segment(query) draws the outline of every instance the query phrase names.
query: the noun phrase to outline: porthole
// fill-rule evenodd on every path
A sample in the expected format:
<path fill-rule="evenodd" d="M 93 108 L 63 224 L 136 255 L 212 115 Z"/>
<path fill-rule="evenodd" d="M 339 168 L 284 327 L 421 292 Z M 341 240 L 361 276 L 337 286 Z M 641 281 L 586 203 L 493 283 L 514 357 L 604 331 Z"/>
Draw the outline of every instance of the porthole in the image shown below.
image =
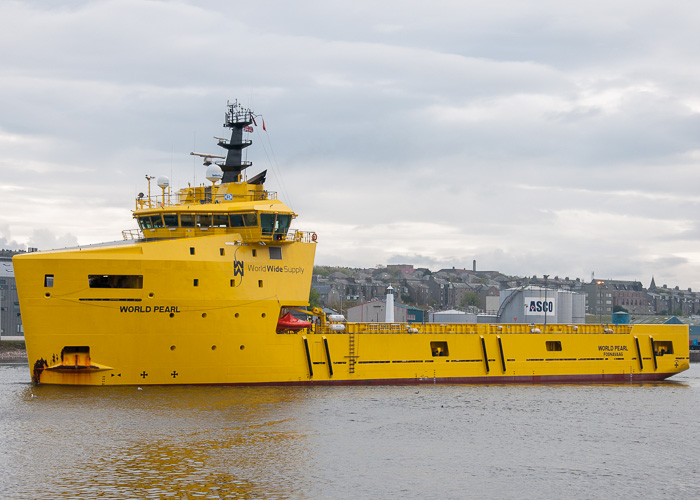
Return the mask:
<path fill-rule="evenodd" d="M 177 348 L 176 347 L 175 345 L 171 345 L 170 348 L 171 351 L 173 351 Z"/>
<path fill-rule="evenodd" d="M 207 313 L 202 313 L 202 318 L 206 318 L 207 317 Z"/>
<path fill-rule="evenodd" d="M 149 298 L 154 298 L 155 295 L 154 292 L 150 292 L 148 295 Z"/>
<path fill-rule="evenodd" d="M 245 348 L 244 344 L 243 346 L 242 344 L 240 347 L 240 350 L 244 350 Z"/>
<path fill-rule="evenodd" d="M 212 351 L 216 350 L 217 346 L 216 345 L 212 345 L 211 349 Z"/>
<path fill-rule="evenodd" d="M 49 298 L 51 297 L 51 293 L 47 292 L 46 294 L 45 292 L 45 298 Z"/>
<path fill-rule="evenodd" d="M 264 318 L 266 317 L 266 313 L 262 313 L 261 317 Z"/>
<path fill-rule="evenodd" d="M 234 317 L 237 318 L 239 317 L 239 313 L 235 313 Z"/>
<path fill-rule="evenodd" d="M 172 318 L 176 315 L 175 314 L 171 312 L 169 315 L 170 318 Z"/>

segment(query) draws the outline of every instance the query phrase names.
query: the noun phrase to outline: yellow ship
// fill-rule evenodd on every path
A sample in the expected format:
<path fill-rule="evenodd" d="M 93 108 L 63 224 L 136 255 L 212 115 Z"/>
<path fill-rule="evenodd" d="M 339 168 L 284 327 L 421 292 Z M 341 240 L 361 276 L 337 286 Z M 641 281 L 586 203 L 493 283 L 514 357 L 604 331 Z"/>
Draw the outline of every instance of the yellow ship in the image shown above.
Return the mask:
<path fill-rule="evenodd" d="M 257 116 L 237 103 L 228 104 L 224 126 L 230 129 L 231 139 L 218 139 L 226 155 L 203 155 L 211 186 L 188 187 L 172 193 L 167 178 L 158 179 L 161 195 L 149 195 L 139 194 L 133 214 L 140 228 L 125 232 L 122 242 L 14 256 L 14 267 L 32 379 L 35 383 L 85 385 L 207 384 L 265 384 L 274 385 L 559 382 L 607 382 L 661 380 L 689 368 L 688 326 L 681 325 L 579 325 L 350 323 L 307 307 L 317 240 L 316 233 L 290 229 L 296 214 L 263 187 L 266 171 L 247 179 L 242 152 L 252 141 L 245 139 Z"/>

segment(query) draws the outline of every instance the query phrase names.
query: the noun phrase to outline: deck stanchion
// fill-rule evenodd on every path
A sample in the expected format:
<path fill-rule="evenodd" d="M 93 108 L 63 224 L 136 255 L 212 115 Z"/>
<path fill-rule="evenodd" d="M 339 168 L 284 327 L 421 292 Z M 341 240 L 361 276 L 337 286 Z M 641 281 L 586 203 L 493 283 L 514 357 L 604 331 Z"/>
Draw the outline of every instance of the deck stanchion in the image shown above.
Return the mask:
<path fill-rule="evenodd" d="M 308 365 L 309 373 L 310 378 L 313 377 L 313 370 L 308 343 L 307 337 L 303 335 L 303 339 L 305 350 Z"/>

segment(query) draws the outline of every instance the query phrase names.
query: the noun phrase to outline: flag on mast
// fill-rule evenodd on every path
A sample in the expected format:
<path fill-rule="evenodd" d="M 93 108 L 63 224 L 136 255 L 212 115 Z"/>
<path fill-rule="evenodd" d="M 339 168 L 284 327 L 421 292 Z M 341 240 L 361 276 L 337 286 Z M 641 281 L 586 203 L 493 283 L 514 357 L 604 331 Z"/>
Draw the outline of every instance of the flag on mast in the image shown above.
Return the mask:
<path fill-rule="evenodd" d="M 264 118 L 262 118 L 262 127 L 264 131 L 266 131 L 266 127 L 265 125 Z"/>

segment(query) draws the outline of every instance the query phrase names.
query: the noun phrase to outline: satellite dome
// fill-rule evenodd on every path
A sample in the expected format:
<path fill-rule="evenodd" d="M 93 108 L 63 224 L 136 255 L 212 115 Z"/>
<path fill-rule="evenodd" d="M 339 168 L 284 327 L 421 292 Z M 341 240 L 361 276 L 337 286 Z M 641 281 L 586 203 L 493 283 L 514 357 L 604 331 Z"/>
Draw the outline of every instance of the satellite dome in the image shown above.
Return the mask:
<path fill-rule="evenodd" d="M 166 176 L 159 176 L 157 179 L 157 185 L 162 189 L 164 189 L 170 186 L 170 181 L 168 177 Z"/>
<path fill-rule="evenodd" d="M 217 164 L 212 164 L 207 167 L 206 172 L 206 179 L 213 183 L 215 183 L 223 178 L 223 174 L 222 170 Z"/>

